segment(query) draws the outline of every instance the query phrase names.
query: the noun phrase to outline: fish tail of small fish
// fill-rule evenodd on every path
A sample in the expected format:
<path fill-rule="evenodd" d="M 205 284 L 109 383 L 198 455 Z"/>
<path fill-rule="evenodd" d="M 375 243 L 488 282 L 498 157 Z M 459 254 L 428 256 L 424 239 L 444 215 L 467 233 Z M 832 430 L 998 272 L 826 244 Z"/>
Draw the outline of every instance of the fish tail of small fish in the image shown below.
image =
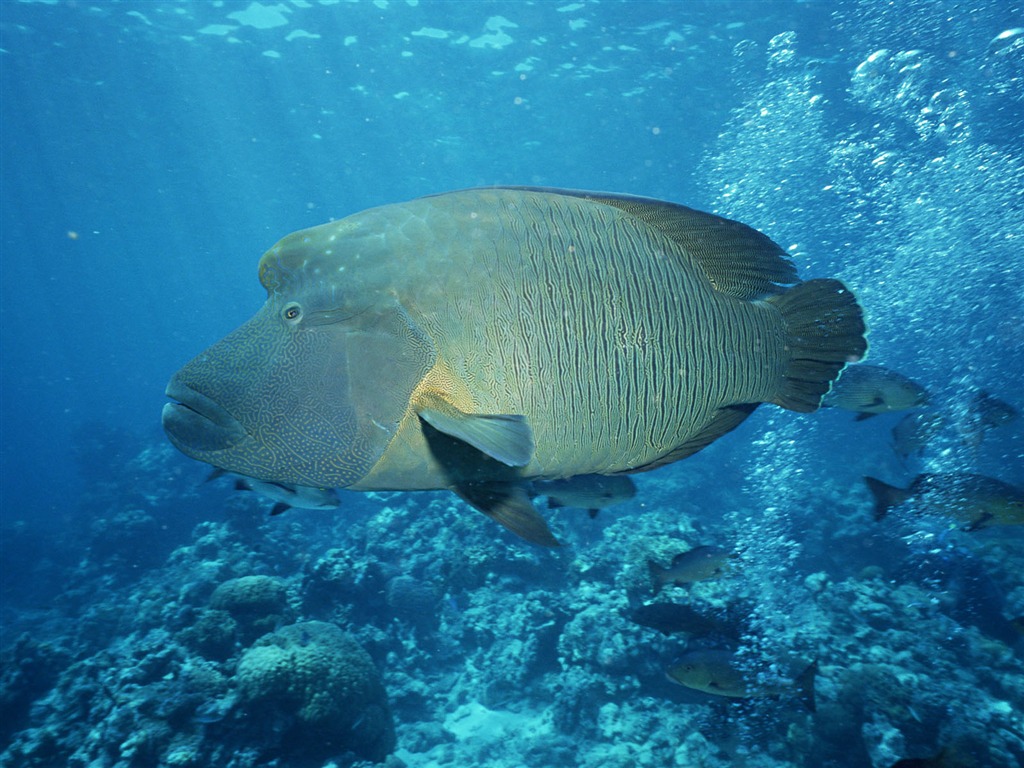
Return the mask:
<path fill-rule="evenodd" d="M 890 485 L 874 477 L 866 476 L 863 478 L 874 500 L 874 519 L 879 522 L 886 516 L 890 509 L 907 500 L 911 495 L 908 490 Z"/>
<path fill-rule="evenodd" d="M 867 351 L 866 329 L 862 311 L 853 294 L 837 279 L 814 279 L 797 285 L 782 293 L 766 300 L 782 314 L 788 335 L 787 344 L 790 358 L 771 402 L 788 409 L 800 412 L 813 412 L 820 407 L 822 397 L 829 392 L 832 384 L 846 364 L 861 360 Z"/>

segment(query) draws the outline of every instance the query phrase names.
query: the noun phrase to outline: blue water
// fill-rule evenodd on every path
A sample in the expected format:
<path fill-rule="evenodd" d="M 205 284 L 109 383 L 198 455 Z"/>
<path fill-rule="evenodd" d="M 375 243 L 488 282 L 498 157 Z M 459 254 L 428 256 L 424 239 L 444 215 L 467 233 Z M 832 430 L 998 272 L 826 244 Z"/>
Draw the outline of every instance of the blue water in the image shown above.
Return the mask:
<path fill-rule="evenodd" d="M 355 635 L 381 670 L 395 716 L 398 752 L 409 765 L 888 765 L 955 745 L 978 765 L 1012 765 L 1024 755 L 1024 680 L 1018 640 L 999 622 L 1024 614 L 1024 539 L 1013 526 L 966 535 L 941 524 L 873 523 L 862 474 L 905 485 L 918 472 L 975 472 L 1024 486 L 1024 428 L 1019 417 L 969 445 L 949 434 L 906 463 L 889 446 L 896 413 L 860 423 L 836 409 L 805 417 L 764 406 L 739 430 L 688 461 L 638 479 L 638 498 L 597 517 L 548 512 L 570 553 L 537 553 L 443 494 L 370 498 L 349 494 L 340 513 L 296 513 L 268 521 L 261 501 L 204 480 L 205 469 L 168 448 L 158 423 L 167 379 L 187 360 L 246 320 L 264 301 L 255 270 L 260 255 L 282 235 L 374 206 L 467 186 L 521 184 L 608 190 L 671 200 L 745 221 L 787 248 L 804 277 L 838 276 L 858 294 L 870 326 L 871 359 L 924 383 L 936 404 L 956 412 L 980 389 L 1024 409 L 1024 9 L 1019 2 L 396 2 L 81 2 L 4 2 L 0 4 L 0 338 L 2 342 L 2 645 L 8 662 L 39 670 L 35 684 L 6 675 L 0 753 L 12 765 L 324 764 L 329 758 L 247 733 L 232 674 L 247 643 L 206 658 L 183 638 L 219 582 L 253 573 L 271 575 L 292 589 L 289 621 L 326 619 Z M 611 621 L 641 596 L 634 580 L 646 554 L 670 555 L 672 545 L 724 544 L 749 554 L 741 576 L 692 588 L 711 604 L 752 600 L 757 647 L 820 659 L 818 720 L 773 697 L 753 712 L 653 682 L 685 644 Z M 76 661 L 127 670 L 159 648 L 179 650 L 157 670 L 104 680 L 105 700 Z M 352 584 L 318 602 L 312 598 L 332 547 L 343 549 Z M 199 666 L 225 678 L 206 698 L 154 689 Z M 943 557 L 942 575 L 900 579 L 899 563 Z M 135 716 L 129 684 L 151 689 L 152 706 Z M 427 597 L 394 578 L 403 573 L 433 589 Z M 59 747 L 41 747 L 46 729 L 66 733 Z M 160 733 L 134 752 L 123 744 L 142 733 Z"/>

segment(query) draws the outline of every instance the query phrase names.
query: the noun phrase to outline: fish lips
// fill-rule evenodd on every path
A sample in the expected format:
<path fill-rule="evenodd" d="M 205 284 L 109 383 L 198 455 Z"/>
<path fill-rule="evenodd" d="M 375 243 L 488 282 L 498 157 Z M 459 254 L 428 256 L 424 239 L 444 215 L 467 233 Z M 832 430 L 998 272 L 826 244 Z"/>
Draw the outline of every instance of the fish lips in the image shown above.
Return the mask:
<path fill-rule="evenodd" d="M 164 393 L 175 402 L 165 404 L 162 411 L 162 425 L 169 438 L 180 450 L 190 455 L 201 452 L 224 451 L 236 445 L 248 436 L 241 423 L 224 408 L 214 400 L 172 377 Z"/>

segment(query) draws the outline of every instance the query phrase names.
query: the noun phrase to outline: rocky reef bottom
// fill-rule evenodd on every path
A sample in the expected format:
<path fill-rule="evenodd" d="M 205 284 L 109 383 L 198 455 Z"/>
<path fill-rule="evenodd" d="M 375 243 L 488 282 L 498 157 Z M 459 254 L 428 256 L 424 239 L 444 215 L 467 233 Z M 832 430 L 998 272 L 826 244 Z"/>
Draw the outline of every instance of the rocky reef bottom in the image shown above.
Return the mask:
<path fill-rule="evenodd" d="M 590 517 L 575 509 L 547 513 L 564 546 L 550 551 L 521 543 L 446 493 L 347 495 L 336 513 L 296 510 L 271 518 L 267 501 L 196 480 L 199 470 L 163 446 L 147 448 L 93 487 L 67 519 L 47 530 L 21 523 L 5 525 L 0 702 L 0 763 L 9 767 L 62 766 L 73 768 L 320 766 L 640 766 L 888 768 L 901 758 L 956 752 L 960 765 L 1013 766 L 1024 760 L 1024 682 L 1018 616 L 1024 612 L 1024 539 L 1012 532 L 966 534 L 872 522 L 868 495 L 862 487 L 816 486 L 810 498 L 797 485 L 767 508 L 749 486 L 715 483 L 713 460 L 640 478 L 638 498 Z M 671 682 L 665 672 L 693 649 L 729 649 L 752 682 L 738 696 L 717 696 Z M 734 556 L 722 575 L 682 586 L 652 584 L 650 565 L 705 543 L 727 548 Z M 787 686 L 783 660 L 816 665 L 812 707 Z M 650 603 L 669 605 L 664 611 L 637 611 Z M 715 508 L 703 500 L 714 485 Z"/>

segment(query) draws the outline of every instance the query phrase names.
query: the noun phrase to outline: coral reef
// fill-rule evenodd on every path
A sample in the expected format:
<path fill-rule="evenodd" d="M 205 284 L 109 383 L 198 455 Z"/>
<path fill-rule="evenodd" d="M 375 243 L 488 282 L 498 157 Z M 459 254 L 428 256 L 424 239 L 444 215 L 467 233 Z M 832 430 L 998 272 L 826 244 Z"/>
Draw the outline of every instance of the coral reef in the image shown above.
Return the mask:
<path fill-rule="evenodd" d="M 312 621 L 286 626 L 262 637 L 240 657 L 236 671 L 241 705 L 247 707 L 250 717 L 261 718 L 269 724 L 285 722 L 281 738 L 282 748 L 323 757 L 348 752 L 369 760 L 381 761 L 393 750 L 395 742 L 394 728 L 384 689 L 372 660 L 354 639 L 332 624 Z"/>

